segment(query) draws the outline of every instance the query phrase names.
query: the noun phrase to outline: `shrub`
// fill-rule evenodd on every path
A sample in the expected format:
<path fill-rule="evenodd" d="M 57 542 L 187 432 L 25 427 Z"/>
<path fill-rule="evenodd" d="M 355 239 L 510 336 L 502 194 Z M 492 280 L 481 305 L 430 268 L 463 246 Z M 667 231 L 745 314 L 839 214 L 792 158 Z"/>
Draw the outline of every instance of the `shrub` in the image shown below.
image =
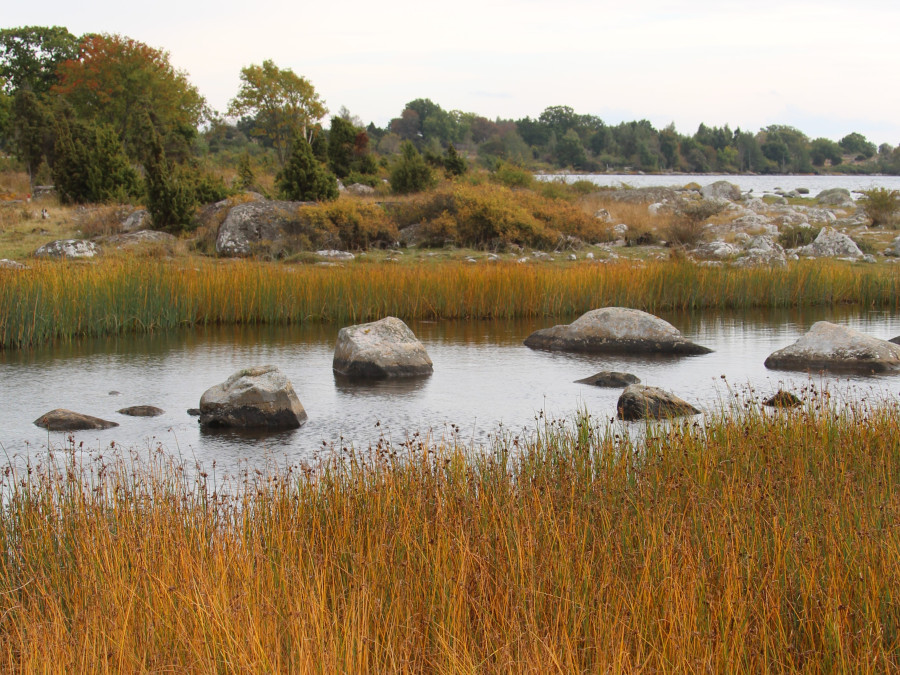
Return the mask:
<path fill-rule="evenodd" d="M 440 247 L 449 244 L 455 244 L 458 240 L 458 231 L 456 218 L 447 211 L 444 211 L 435 218 L 421 224 L 420 232 L 422 239 L 422 245 L 426 247 Z"/>
<path fill-rule="evenodd" d="M 701 222 L 721 213 L 727 208 L 728 204 L 723 200 L 702 199 L 704 200 L 690 201 L 680 204 L 677 209 L 677 213 L 689 221 L 697 223 Z"/>
<path fill-rule="evenodd" d="M 466 161 L 457 151 L 452 143 L 448 145 L 445 156 L 443 159 L 443 165 L 446 172 L 451 176 L 459 176 L 465 174 L 467 170 L 467 165 Z"/>
<path fill-rule="evenodd" d="M 354 200 L 342 199 L 330 204 L 319 207 L 330 222 L 335 227 L 343 247 L 349 249 L 365 249 L 371 247 L 380 247 L 393 245 L 400 237 L 396 225 L 388 219 L 383 209 L 378 205 Z"/>
<path fill-rule="evenodd" d="M 692 246 L 698 243 L 703 239 L 704 227 L 701 219 L 700 221 L 687 217 L 676 217 L 665 229 L 665 234 L 667 242 L 670 246 Z"/>
<path fill-rule="evenodd" d="M 532 187 L 536 180 L 533 174 L 529 171 L 517 165 L 506 162 L 500 162 L 492 174 L 492 180 L 507 187 L 515 187 L 528 188 Z"/>
<path fill-rule="evenodd" d="M 797 225 L 784 225 L 778 237 L 778 243 L 786 249 L 790 249 L 808 245 L 814 242 L 821 230 L 821 228 Z"/>
<path fill-rule="evenodd" d="M 405 194 L 423 191 L 431 186 L 434 181 L 433 174 L 424 159 L 411 142 L 405 140 L 401 147 L 400 156 L 393 166 L 389 179 L 392 191 L 398 194 Z"/>
<path fill-rule="evenodd" d="M 900 191 L 880 187 L 863 191 L 859 202 L 866 215 L 871 219 L 873 228 L 882 225 L 896 227 L 897 215 L 900 210 Z"/>
<path fill-rule="evenodd" d="M 287 163 L 279 173 L 276 180 L 279 192 L 282 198 L 295 201 L 331 201 L 337 199 L 339 193 L 335 176 L 324 167 L 315 157 L 310 145 L 301 133 L 297 133 L 294 139 L 292 151 Z"/>

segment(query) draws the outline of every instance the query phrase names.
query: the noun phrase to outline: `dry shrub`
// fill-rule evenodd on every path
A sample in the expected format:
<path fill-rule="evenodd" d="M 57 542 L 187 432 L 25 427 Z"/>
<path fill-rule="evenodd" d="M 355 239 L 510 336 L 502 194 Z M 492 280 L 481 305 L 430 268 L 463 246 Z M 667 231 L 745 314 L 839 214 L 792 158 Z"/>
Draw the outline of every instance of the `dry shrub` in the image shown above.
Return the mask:
<path fill-rule="evenodd" d="M 680 246 L 692 246 L 697 244 L 703 240 L 704 231 L 704 227 L 703 223 L 687 218 L 676 218 L 664 229 L 666 240 L 669 245 Z"/>
<path fill-rule="evenodd" d="M 348 249 L 361 249 L 394 245 L 399 237 L 397 225 L 388 218 L 383 208 L 374 203 L 345 198 L 336 201 L 303 208 L 300 214 L 302 220 L 306 220 L 313 228 L 326 235 L 334 233 L 338 236 L 341 247 Z"/>
<path fill-rule="evenodd" d="M 422 245 L 428 247 L 442 246 L 455 243 L 458 239 L 457 220 L 447 211 L 443 211 L 439 216 L 422 224 L 419 233 L 422 238 Z"/>
<path fill-rule="evenodd" d="M 130 206 L 112 205 L 106 206 L 94 206 L 79 210 L 76 221 L 82 236 L 88 239 L 122 233 L 123 222 L 131 210 Z"/>

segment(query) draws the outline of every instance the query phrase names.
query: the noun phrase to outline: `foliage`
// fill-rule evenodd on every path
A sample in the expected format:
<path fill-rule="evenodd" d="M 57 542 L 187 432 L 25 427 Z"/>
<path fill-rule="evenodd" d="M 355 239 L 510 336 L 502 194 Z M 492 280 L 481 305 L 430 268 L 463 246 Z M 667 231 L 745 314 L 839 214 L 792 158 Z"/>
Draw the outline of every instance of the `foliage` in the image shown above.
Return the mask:
<path fill-rule="evenodd" d="M 188 229 L 193 225 L 193 219 L 198 205 L 196 189 L 197 172 L 190 166 L 170 162 L 166 155 L 161 137 L 149 114 L 145 113 L 143 117 L 143 163 L 145 174 L 147 209 L 156 228 L 176 232 Z"/>
<path fill-rule="evenodd" d="M 821 231 L 819 227 L 796 225 L 787 224 L 781 227 L 778 237 L 778 243 L 786 249 L 790 249 L 808 245 L 813 243 Z"/>
<path fill-rule="evenodd" d="M 190 143 L 196 135 L 197 126 L 207 114 L 205 101 L 183 73 L 174 69 L 170 63 L 168 53 L 121 35 L 90 35 L 83 40 L 79 57 L 59 64 L 59 83 L 53 87 L 54 93 L 65 99 L 81 119 L 109 125 L 121 137 L 130 156 L 137 157 L 145 140 L 142 136 L 143 110 L 152 115 L 167 153 L 171 156 L 184 159 L 188 153 Z"/>
<path fill-rule="evenodd" d="M 841 164 L 843 159 L 841 146 L 827 138 L 817 138 L 810 144 L 810 157 L 813 165 L 819 167 L 824 166 L 826 161 L 830 161 L 831 165 L 836 166 Z"/>
<path fill-rule="evenodd" d="M 236 184 L 236 188 L 243 190 L 253 190 L 256 178 L 250 157 L 248 153 L 242 154 L 238 164 L 238 174 Z"/>
<path fill-rule="evenodd" d="M 396 160 L 392 168 L 389 181 L 392 191 L 399 194 L 405 194 L 415 192 L 419 192 L 428 188 L 433 184 L 434 180 L 431 170 L 419 152 L 410 141 L 404 141 L 401 147 L 400 157 Z"/>
<path fill-rule="evenodd" d="M 236 97 L 229 103 L 228 114 L 235 117 L 251 116 L 253 120 L 251 130 L 252 135 L 267 139 L 274 146 L 281 166 L 286 163 L 290 154 L 294 137 L 300 133 L 308 143 L 312 143 L 315 126 L 326 114 L 327 110 L 313 86 L 306 78 L 297 75 L 290 69 L 280 69 L 270 60 L 266 60 L 260 65 L 251 65 L 241 69 L 241 85 Z"/>
<path fill-rule="evenodd" d="M 11 124 L 14 135 L 16 156 L 22 161 L 32 181 L 44 159 L 52 148 L 51 114 L 35 93 L 26 89 L 19 89 L 14 95 L 11 107 Z"/>
<path fill-rule="evenodd" d="M 443 163 L 444 168 L 448 175 L 453 176 L 459 176 L 465 174 L 468 168 L 465 158 L 460 155 L 453 144 L 449 143 L 447 148 Z"/>
<path fill-rule="evenodd" d="M 324 221 L 337 233 L 342 248 L 357 250 L 395 245 L 399 235 L 395 224 L 390 221 L 382 208 L 378 205 L 350 199 L 340 199 L 334 202 L 304 209 L 303 216 L 315 224 L 321 225 Z"/>
<path fill-rule="evenodd" d="M 73 119 L 63 111 L 58 111 L 55 120 L 55 143 L 52 173 L 58 194 L 64 203 L 96 203 L 125 202 L 143 195 L 140 177 L 125 152 L 119 137 L 112 128 L 104 124 L 90 124 Z"/>
<path fill-rule="evenodd" d="M 294 138 L 292 151 L 287 162 L 277 177 L 277 184 L 281 196 L 286 199 L 298 201 L 328 201 L 337 199 L 338 195 L 337 182 L 335 176 L 324 167 L 315 157 L 311 147 L 302 131 L 298 130 Z"/>
<path fill-rule="evenodd" d="M 867 216 L 871 219 L 873 227 L 882 226 L 894 226 L 900 213 L 900 191 L 880 187 L 862 191 L 859 203 Z"/>
<path fill-rule="evenodd" d="M 839 143 L 841 148 L 847 153 L 854 154 L 866 159 L 870 158 L 875 155 L 876 149 L 875 144 L 868 141 L 865 136 L 857 132 L 853 132 L 843 137 Z"/>
<path fill-rule="evenodd" d="M 27 90 L 39 95 L 46 94 L 57 81 L 57 68 L 61 63 L 78 57 L 80 40 L 63 27 L 26 26 L 15 28 L 0 29 L 0 83 L 8 94 L 23 90 Z"/>
<path fill-rule="evenodd" d="M 331 121 L 331 126 L 328 136 L 328 160 L 330 170 L 340 179 L 346 178 L 352 168 L 357 131 L 351 123 L 335 115 Z"/>
<path fill-rule="evenodd" d="M 721 213 L 728 208 L 728 202 L 724 200 L 712 199 L 703 199 L 684 202 L 678 205 L 677 210 L 678 214 L 688 221 L 694 223 L 700 223 Z"/>
<path fill-rule="evenodd" d="M 532 172 L 520 166 L 507 162 L 499 162 L 496 167 L 491 176 L 493 180 L 507 187 L 529 188 L 533 186 L 536 181 Z"/>

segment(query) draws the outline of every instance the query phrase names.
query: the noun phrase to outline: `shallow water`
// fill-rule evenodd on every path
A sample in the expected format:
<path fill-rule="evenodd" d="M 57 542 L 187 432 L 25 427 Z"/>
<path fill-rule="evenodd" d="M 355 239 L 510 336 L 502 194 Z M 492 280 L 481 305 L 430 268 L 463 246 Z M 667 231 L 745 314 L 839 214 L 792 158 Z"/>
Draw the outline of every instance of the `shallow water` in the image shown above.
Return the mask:
<path fill-rule="evenodd" d="M 900 391 L 900 375 L 877 376 L 815 375 L 766 370 L 762 361 L 773 351 L 795 341 L 815 320 L 828 319 L 885 339 L 900 334 L 900 314 L 843 309 L 822 311 L 662 314 L 691 339 L 715 350 L 704 356 L 660 358 L 551 353 L 526 349 L 521 341 L 535 329 L 572 320 L 421 322 L 410 324 L 435 363 L 431 378 L 350 384 L 335 378 L 330 367 L 338 326 L 286 327 L 228 327 L 170 334 L 92 340 L 23 351 L 0 352 L 3 404 L 0 408 L 0 444 L 8 456 L 32 454 L 63 445 L 69 434 L 49 433 L 33 425 L 34 419 L 53 408 L 65 408 L 119 422 L 119 428 L 74 433 L 75 442 L 97 450 L 113 442 L 128 447 L 152 447 L 161 444 L 176 457 L 233 467 L 244 460 L 249 467 L 264 459 L 294 463 L 311 460 L 324 448 L 347 445 L 366 448 L 383 436 L 396 444 L 416 432 L 449 436 L 457 424 L 461 440 L 482 443 L 502 425 L 515 433 L 533 426 L 540 412 L 552 418 L 570 417 L 583 408 L 597 417 L 612 417 L 620 390 L 598 388 L 573 382 L 603 369 L 633 372 L 646 384 L 660 386 L 709 411 L 719 408 L 733 390 L 752 387 L 765 396 L 783 386 L 798 390 L 812 381 L 847 399 L 896 397 Z M 203 431 L 186 410 L 199 404 L 201 393 L 242 367 L 274 363 L 289 377 L 310 417 L 299 430 L 263 435 Z M 156 405 L 167 412 L 158 418 L 132 418 L 116 413 L 119 408 L 140 404 Z"/>

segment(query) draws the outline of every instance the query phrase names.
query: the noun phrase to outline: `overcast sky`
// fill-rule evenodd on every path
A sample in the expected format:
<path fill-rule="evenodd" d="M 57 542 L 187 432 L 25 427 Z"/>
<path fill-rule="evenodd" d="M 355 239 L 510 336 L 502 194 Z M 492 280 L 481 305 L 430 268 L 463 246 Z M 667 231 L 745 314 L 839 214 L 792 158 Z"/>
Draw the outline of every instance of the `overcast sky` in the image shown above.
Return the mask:
<path fill-rule="evenodd" d="M 772 123 L 794 125 L 812 137 L 824 136 L 836 140 L 855 130 L 875 143 L 900 144 L 900 86 L 896 85 L 900 56 L 900 3 L 895 0 L 738 1 L 586 0 L 479 0 L 433 3 L 400 0 L 308 2 L 160 0 L 154 3 L 46 1 L 38 3 L 8 3 L 0 16 L 4 28 L 27 25 L 63 25 L 76 35 L 91 32 L 119 33 L 169 51 L 173 66 L 184 71 L 216 110 L 223 111 L 238 89 L 240 67 L 268 59 L 309 79 L 334 113 L 343 105 L 365 121 L 383 126 L 414 98 L 429 98 L 448 110 L 463 110 L 494 118 L 537 117 L 547 106 L 566 105 L 612 124 L 646 118 L 660 129 L 673 121 L 679 132 L 692 134 L 700 123 L 755 131 Z"/>

